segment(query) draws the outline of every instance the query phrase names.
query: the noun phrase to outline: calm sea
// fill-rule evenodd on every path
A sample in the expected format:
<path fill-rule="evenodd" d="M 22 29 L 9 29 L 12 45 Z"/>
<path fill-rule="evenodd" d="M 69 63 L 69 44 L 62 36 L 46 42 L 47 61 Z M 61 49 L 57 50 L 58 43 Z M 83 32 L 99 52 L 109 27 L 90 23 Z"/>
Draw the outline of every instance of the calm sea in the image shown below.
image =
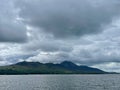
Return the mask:
<path fill-rule="evenodd" d="M 0 78 L 0 90 L 120 90 L 120 75 L 9 75 L 11 76 L 7 75 L 1 75 Z"/>

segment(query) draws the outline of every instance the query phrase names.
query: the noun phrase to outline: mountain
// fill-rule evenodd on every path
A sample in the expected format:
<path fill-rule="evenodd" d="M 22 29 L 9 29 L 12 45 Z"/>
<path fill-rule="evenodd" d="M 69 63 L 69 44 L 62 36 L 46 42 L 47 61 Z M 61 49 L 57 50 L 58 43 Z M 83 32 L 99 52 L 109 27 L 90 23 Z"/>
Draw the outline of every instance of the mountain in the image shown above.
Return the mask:
<path fill-rule="evenodd" d="M 65 61 L 59 64 L 47 63 L 45 64 L 37 62 L 29 62 L 23 61 L 25 62 L 20 62 L 12 65 L 6 66 L 1 66 L 0 69 L 0 74 L 106 74 L 107 72 L 101 70 L 96 68 L 92 68 L 87 66 L 79 66 L 71 62 L 67 61 Z"/>

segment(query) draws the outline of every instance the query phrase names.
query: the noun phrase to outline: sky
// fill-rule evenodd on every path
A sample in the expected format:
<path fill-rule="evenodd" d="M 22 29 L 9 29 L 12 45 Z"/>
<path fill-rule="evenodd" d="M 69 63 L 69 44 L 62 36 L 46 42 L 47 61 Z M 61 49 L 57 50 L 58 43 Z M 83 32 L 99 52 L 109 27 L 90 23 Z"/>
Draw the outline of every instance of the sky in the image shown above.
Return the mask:
<path fill-rule="evenodd" d="M 34 61 L 34 62 L 38 61 L 42 63 L 59 63 L 63 61 L 71 61 L 79 65 L 85 65 L 102 69 L 102 70 L 120 72 L 120 0 L 1 0 L 0 3 L 0 66 L 12 64 L 22 61 Z"/>

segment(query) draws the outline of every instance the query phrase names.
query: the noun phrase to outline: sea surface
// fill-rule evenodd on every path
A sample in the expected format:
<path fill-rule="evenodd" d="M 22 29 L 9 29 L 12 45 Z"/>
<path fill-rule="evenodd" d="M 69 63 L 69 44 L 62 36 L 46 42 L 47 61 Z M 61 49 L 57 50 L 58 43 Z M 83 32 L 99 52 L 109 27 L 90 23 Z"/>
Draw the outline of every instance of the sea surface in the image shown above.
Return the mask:
<path fill-rule="evenodd" d="M 119 73 L 117 76 L 117 74 L 112 75 L 108 74 L 110 75 L 105 74 L 107 75 L 1 75 L 0 78 L 0 90 L 120 90 L 120 77 Z"/>

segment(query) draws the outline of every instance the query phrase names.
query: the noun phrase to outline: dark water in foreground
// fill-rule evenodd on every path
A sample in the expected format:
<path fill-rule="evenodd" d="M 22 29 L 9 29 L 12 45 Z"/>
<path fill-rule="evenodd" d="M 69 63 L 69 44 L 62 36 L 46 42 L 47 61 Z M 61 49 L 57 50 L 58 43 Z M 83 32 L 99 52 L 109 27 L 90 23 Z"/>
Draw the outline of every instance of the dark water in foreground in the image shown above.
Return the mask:
<path fill-rule="evenodd" d="M 20 75 L 22 76 L 18 75 L 14 75 L 12 76 L 6 75 L 2 76 L 0 76 L 0 90 L 120 90 L 120 75 Z"/>

